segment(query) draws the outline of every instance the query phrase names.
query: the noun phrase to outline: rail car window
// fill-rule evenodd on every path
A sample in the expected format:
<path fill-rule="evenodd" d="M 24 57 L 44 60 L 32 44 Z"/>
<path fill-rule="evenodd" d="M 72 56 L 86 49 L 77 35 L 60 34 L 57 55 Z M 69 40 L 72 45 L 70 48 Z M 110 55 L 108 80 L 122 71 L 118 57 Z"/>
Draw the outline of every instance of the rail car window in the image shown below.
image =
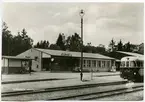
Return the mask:
<path fill-rule="evenodd" d="M 143 62 L 142 61 L 138 61 L 136 62 L 138 67 L 143 67 Z"/>
<path fill-rule="evenodd" d="M 141 65 L 140 61 L 136 61 L 138 67 L 142 66 Z"/>
<path fill-rule="evenodd" d="M 143 67 L 143 62 L 139 63 L 142 65 L 139 66 Z"/>
<path fill-rule="evenodd" d="M 136 61 L 133 61 L 135 67 L 137 67 Z"/>
<path fill-rule="evenodd" d="M 134 61 L 130 61 L 130 66 L 132 67 L 136 67 L 136 62 Z"/>
<path fill-rule="evenodd" d="M 125 67 L 125 61 L 122 61 L 121 64 L 122 67 Z"/>
<path fill-rule="evenodd" d="M 126 61 L 126 67 L 129 67 L 129 61 Z"/>

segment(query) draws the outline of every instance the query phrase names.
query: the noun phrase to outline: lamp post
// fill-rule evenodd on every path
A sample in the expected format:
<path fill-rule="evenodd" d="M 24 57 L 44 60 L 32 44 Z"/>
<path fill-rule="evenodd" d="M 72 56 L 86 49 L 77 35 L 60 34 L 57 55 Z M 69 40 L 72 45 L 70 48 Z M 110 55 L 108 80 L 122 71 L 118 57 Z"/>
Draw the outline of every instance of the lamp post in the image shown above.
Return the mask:
<path fill-rule="evenodd" d="M 82 82 L 83 76 L 83 22 L 84 10 L 81 10 L 79 14 L 80 14 L 81 20 L 81 65 L 80 78 Z"/>
<path fill-rule="evenodd" d="M 51 58 L 50 67 L 50 71 L 52 71 L 52 63 L 54 60 L 54 58 Z"/>

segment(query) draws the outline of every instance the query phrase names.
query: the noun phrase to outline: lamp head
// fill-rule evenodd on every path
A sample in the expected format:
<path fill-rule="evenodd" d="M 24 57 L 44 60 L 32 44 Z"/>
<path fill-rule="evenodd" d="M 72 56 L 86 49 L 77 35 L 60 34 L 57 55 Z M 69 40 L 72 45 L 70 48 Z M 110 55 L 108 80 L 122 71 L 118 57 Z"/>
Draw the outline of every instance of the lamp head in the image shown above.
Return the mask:
<path fill-rule="evenodd" d="M 81 19 L 84 15 L 85 14 L 83 9 L 81 9 L 80 13 L 79 13 L 81 17 Z"/>
<path fill-rule="evenodd" d="M 51 58 L 52 63 L 54 60 L 54 58 Z"/>

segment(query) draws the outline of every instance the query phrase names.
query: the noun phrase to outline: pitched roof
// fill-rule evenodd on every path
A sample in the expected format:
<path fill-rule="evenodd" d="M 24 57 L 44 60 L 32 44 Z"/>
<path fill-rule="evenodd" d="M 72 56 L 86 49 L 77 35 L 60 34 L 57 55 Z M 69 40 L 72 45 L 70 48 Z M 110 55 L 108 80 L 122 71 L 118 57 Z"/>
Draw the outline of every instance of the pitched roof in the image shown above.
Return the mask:
<path fill-rule="evenodd" d="M 137 56 L 135 57 L 140 56 L 144 56 L 144 55 L 136 53 L 130 52 L 119 51 L 115 51 L 117 52 L 125 54 L 132 56 Z"/>
<path fill-rule="evenodd" d="M 34 49 L 35 49 L 44 53 L 55 56 L 64 56 L 77 57 L 81 57 L 81 53 L 79 52 L 66 51 L 56 50 L 45 49 L 33 48 Z M 83 57 L 88 58 L 92 58 L 105 59 L 115 59 L 107 56 L 106 56 L 96 53 L 84 53 L 83 51 Z"/>

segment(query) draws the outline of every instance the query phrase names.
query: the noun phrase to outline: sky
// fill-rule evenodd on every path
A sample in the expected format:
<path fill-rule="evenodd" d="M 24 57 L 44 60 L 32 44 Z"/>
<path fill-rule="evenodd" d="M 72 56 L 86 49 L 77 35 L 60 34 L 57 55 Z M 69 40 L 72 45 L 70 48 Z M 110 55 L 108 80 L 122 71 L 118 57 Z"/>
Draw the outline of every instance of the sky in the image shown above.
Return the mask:
<path fill-rule="evenodd" d="M 35 44 L 39 41 L 43 40 L 47 40 L 51 43 L 55 43 L 58 37 L 59 33 L 63 33 L 66 37 L 75 33 L 81 34 L 80 17 L 79 13 L 82 8 L 85 12 L 84 19 L 84 34 L 83 32 L 84 40 L 84 44 L 86 44 L 90 42 L 93 46 L 97 46 L 101 44 L 105 45 L 106 48 L 113 37 L 117 44 L 121 39 L 123 43 L 127 43 L 129 41 L 134 44 L 139 44 L 143 42 L 144 42 L 144 4 L 142 3 L 98 3 L 100 2 L 92 3 L 59 3 L 41 2 L 43 3 L 37 2 L 29 2 L 21 3 L 23 2 L 11 3 L 6 2 L 1 6 L 3 6 L 2 17 L 2 21 L 6 22 L 9 28 L 13 35 L 17 35 L 17 32 L 22 30 L 24 27 L 26 30 L 28 35 L 34 40 L 34 44 Z"/>

